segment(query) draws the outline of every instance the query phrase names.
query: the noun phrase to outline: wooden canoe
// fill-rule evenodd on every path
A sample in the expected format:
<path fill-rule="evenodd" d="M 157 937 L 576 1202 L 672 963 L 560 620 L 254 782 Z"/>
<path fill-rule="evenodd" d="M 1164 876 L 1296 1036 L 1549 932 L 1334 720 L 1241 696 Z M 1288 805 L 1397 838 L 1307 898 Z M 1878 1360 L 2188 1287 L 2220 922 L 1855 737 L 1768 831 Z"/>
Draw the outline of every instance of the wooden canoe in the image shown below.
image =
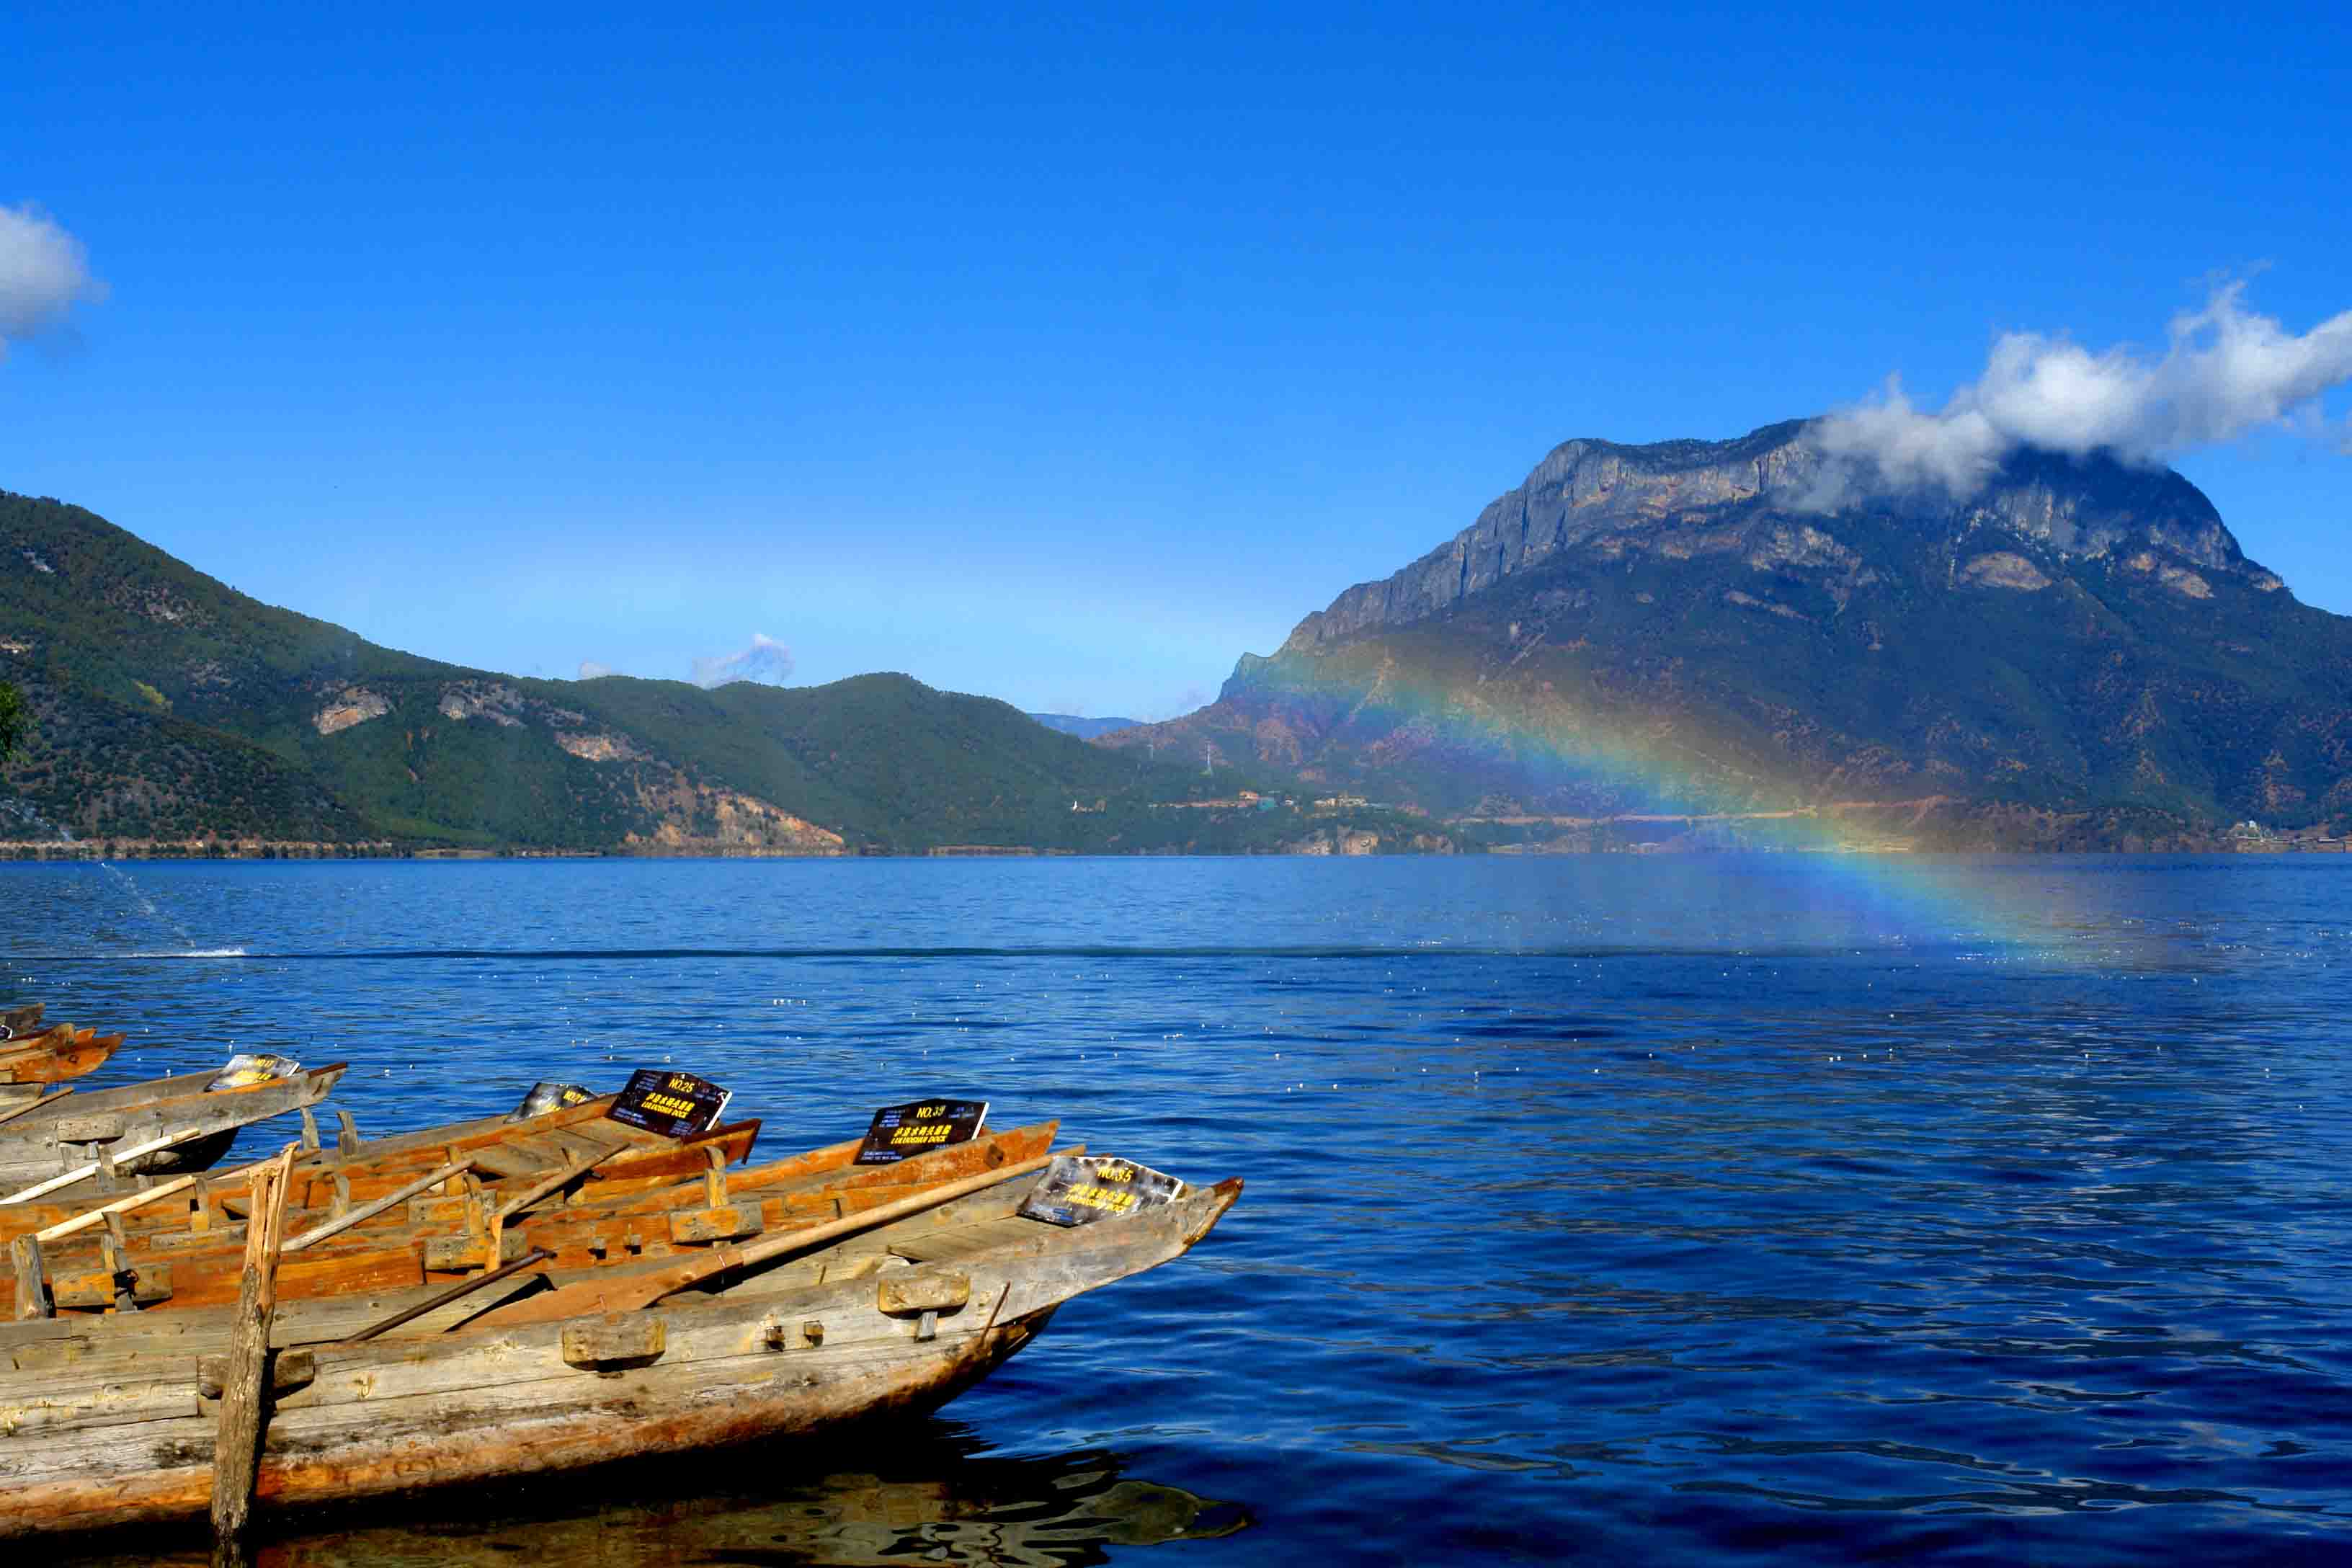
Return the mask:
<path fill-rule="evenodd" d="M 11 1192 L 79 1167 L 108 1147 L 130 1147 L 194 1127 L 198 1137 L 128 1161 L 116 1171 L 121 1176 L 202 1171 L 221 1158 L 243 1127 L 319 1103 L 345 1071 L 346 1063 L 300 1070 L 278 1081 L 206 1093 L 215 1071 L 175 1076 L 96 1092 L 58 1095 L 0 1124 L 0 1192 Z"/>
<path fill-rule="evenodd" d="M 617 1170 L 646 1184 L 662 1184 L 705 1167 L 704 1145 L 717 1144 L 737 1163 L 750 1156 L 761 1124 L 755 1121 L 731 1124 L 681 1142 L 601 1118 L 610 1098 L 516 1122 L 491 1119 L 448 1124 L 394 1137 L 364 1140 L 344 1117 L 345 1133 L 331 1146 L 316 1147 L 298 1156 L 290 1177 L 289 1208 L 297 1211 L 368 1203 L 447 1163 L 468 1160 L 484 1184 L 544 1173 L 592 1152 L 618 1147 L 628 1154 Z M 122 1216 L 126 1231 L 198 1229 L 243 1218 L 252 1164 L 208 1173 L 195 1192 Z M 91 1198 L 78 1190 L 0 1208 L 0 1242 L 47 1227 L 90 1208 Z M 599 1180 L 612 1182 L 614 1170 L 599 1169 Z"/>
<path fill-rule="evenodd" d="M 84 1075 L 111 1058 L 126 1037 L 121 1033 L 101 1037 L 93 1029 L 79 1029 L 68 1024 L 38 1033 L 0 1042 L 0 1084 L 55 1083 Z"/>
<path fill-rule="evenodd" d="M 497 1328 L 466 1327 L 505 1303 L 506 1284 L 420 1317 L 391 1338 L 354 1342 L 360 1303 L 288 1304 L 274 1328 L 273 1395 L 255 1498 L 262 1510 L 542 1473 L 809 1433 L 856 1418 L 933 1408 L 973 1384 L 1032 1339 L 1065 1300 L 1180 1257 L 1211 1230 L 1241 1193 L 1238 1180 L 1192 1191 L 1171 1205 L 1066 1230 L 1018 1217 L 1031 1182 L 1010 1179 L 982 1194 L 766 1263 L 715 1292 L 677 1294 L 643 1310 Z M 0 1537 L 200 1518 L 209 1504 L 215 1418 L 201 1360 L 226 1346 L 229 1312 L 138 1314 L 79 1332 L 57 1321 L 0 1328 Z"/>
<path fill-rule="evenodd" d="M 1034 1158 L 1050 1149 L 1055 1122 L 1007 1131 L 884 1166 L 853 1166 L 854 1142 L 750 1170 L 727 1172 L 725 1157 L 749 1142 L 722 1128 L 670 1151 L 695 1179 L 640 1178 L 627 1173 L 659 1163 L 665 1152 L 631 1150 L 597 1169 L 622 1173 L 611 1183 L 585 1181 L 501 1222 L 495 1257 L 505 1262 L 533 1247 L 549 1250 L 558 1270 L 591 1270 L 605 1264 L 687 1256 L 710 1245 L 862 1212 L 921 1189 Z M 95 1227 L 43 1247 L 40 1258 L 50 1310 L 65 1315 L 111 1311 L 124 1294 L 148 1311 L 219 1306 L 236 1299 L 243 1270 L 244 1229 L 195 1208 L 185 1227 L 113 1233 Z M 280 1302 L 379 1291 L 450 1280 L 494 1265 L 490 1221 L 504 1189 L 488 1185 L 453 1196 L 425 1194 L 281 1260 L 278 1293 Z M 283 1233 L 292 1238 L 337 1216 L 332 1208 L 289 1212 Z M 16 1269 L 12 1258 L 0 1269 L 0 1300 L 14 1300 Z M 801 1173 L 807 1162 L 839 1150 L 844 1157 L 829 1169 Z"/>

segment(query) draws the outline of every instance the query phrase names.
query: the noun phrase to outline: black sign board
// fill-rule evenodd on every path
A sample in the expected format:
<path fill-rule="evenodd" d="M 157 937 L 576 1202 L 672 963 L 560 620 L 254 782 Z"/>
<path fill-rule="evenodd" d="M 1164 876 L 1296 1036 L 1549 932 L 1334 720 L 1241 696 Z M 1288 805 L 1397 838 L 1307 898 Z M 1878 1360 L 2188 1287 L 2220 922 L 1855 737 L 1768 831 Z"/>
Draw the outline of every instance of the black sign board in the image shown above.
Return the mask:
<path fill-rule="evenodd" d="M 689 1138 L 707 1131 L 717 1121 L 730 1098 L 730 1091 L 695 1075 L 656 1068 L 637 1069 L 607 1114 L 608 1119 L 675 1138 Z"/>
<path fill-rule="evenodd" d="M 971 1141 L 979 1133 L 988 1109 L 986 1102 L 940 1100 L 919 1101 L 878 1110 L 854 1162 L 863 1165 L 893 1163 L 908 1156 Z"/>
<path fill-rule="evenodd" d="M 1174 1202 L 1188 1192 L 1184 1182 L 1131 1162 L 1113 1156 L 1062 1156 L 1055 1158 L 1018 1211 L 1020 1215 L 1066 1227 L 1122 1216 Z"/>

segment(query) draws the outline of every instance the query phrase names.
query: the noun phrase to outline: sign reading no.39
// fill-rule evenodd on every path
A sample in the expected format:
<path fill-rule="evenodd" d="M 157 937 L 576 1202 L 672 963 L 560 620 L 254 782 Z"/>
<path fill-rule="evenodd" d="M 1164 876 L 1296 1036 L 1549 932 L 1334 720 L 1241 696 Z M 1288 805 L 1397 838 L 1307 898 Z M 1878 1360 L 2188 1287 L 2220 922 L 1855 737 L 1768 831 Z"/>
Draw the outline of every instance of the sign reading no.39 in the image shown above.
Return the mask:
<path fill-rule="evenodd" d="M 858 1164 L 886 1164 L 932 1150 L 969 1142 L 978 1134 L 988 1110 L 986 1102 L 936 1099 L 878 1110 L 854 1162 Z"/>

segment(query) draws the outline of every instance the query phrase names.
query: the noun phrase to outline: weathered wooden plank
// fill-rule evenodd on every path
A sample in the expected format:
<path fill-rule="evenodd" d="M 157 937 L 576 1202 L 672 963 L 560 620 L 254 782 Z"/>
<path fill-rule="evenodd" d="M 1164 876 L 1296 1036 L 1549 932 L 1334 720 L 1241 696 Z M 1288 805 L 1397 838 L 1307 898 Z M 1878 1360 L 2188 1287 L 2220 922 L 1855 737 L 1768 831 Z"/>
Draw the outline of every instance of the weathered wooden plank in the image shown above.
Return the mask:
<path fill-rule="evenodd" d="M 660 1358 L 667 1350 L 667 1321 L 657 1313 L 632 1312 L 567 1322 L 562 1327 L 561 1352 L 564 1363 L 575 1368 L 601 1370 L 622 1364 L 644 1364 Z"/>
<path fill-rule="evenodd" d="M 144 1308 L 173 1298 L 171 1264 L 148 1261 L 132 1269 L 107 1266 L 95 1270 L 69 1271 L 52 1268 L 49 1274 L 51 1297 L 56 1308 L 107 1310 L 114 1308 L 126 1294 L 132 1304 Z"/>
<path fill-rule="evenodd" d="M 14 1188 L 84 1163 L 81 1151 L 58 1136 L 64 1106 L 72 1106 L 75 1120 L 120 1116 L 121 1144 L 134 1144 L 182 1128 L 195 1127 L 205 1135 L 131 1159 L 119 1152 L 115 1157 L 124 1174 L 201 1168 L 220 1155 L 238 1128 L 318 1102 L 345 1071 L 344 1064 L 332 1064 L 249 1088 L 206 1092 L 211 1074 L 182 1075 L 67 1099 L 56 1096 L 0 1129 L 0 1187 Z"/>
<path fill-rule="evenodd" d="M 285 1394 L 307 1386 L 315 1380 L 317 1369 L 316 1353 L 309 1349 L 289 1349 L 270 1355 L 268 1372 L 269 1388 L 272 1394 Z M 195 1386 L 199 1398 L 220 1399 L 226 1394 L 233 1378 L 233 1368 L 230 1356 L 225 1354 L 199 1357 Z"/>
<path fill-rule="evenodd" d="M 44 1260 L 39 1242 L 33 1237 L 21 1237 L 11 1244 L 12 1260 L 15 1271 L 14 1314 L 19 1321 L 48 1318 L 54 1311 L 47 1290 Z"/>
<path fill-rule="evenodd" d="M 33 1095 L 16 1103 L 0 1106 L 0 1123 L 5 1123 L 42 1107 L 50 1101 L 76 1093 L 76 1088 L 69 1086 L 59 1089 L 54 1094 Z"/>
<path fill-rule="evenodd" d="M 277 1170 L 258 1174 L 250 1184 L 256 1208 L 248 1228 L 245 1279 L 226 1360 L 210 1498 L 211 1517 L 216 1555 L 236 1556 L 252 1504 L 267 1394 L 267 1367 L 271 1358 L 270 1331 L 276 1300 L 276 1276 L 294 1152 L 281 1152 Z"/>
<path fill-rule="evenodd" d="M 36 1233 L 34 1238 L 43 1244 L 60 1240 L 90 1227 L 104 1224 L 110 1215 L 119 1215 L 154 1203 L 194 1185 L 198 1178 L 191 1173 L 100 1206 L 71 1219 L 60 1222 Z"/>
<path fill-rule="evenodd" d="M 398 1205 L 428 1188 L 470 1169 L 470 1160 L 444 1165 L 414 1179 L 383 1196 L 313 1226 L 284 1244 L 283 1252 L 299 1253 L 354 1227 Z"/>
<path fill-rule="evenodd" d="M 28 1202 L 80 1182 L 120 1162 L 194 1141 L 207 1130 L 193 1125 L 152 1137 L 110 1154 L 104 1160 L 94 1160 L 70 1168 L 52 1177 L 0 1198 L 0 1206 Z M 121 1123 L 118 1118 L 100 1119 L 113 1131 L 100 1132 L 89 1128 L 89 1139 L 77 1138 L 61 1141 L 82 1142 L 120 1137 Z"/>

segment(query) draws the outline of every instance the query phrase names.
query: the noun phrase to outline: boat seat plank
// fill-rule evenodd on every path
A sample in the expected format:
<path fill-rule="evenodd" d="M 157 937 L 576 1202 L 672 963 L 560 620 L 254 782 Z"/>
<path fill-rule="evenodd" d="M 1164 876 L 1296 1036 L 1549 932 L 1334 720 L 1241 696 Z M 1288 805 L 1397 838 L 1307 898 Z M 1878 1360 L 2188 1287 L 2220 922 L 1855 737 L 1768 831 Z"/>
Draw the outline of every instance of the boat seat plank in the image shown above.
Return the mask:
<path fill-rule="evenodd" d="M 1009 1215 L 946 1228 L 929 1236 L 894 1242 L 887 1247 L 890 1254 L 916 1262 L 947 1261 L 975 1257 L 1011 1244 L 1039 1239 L 1041 1223 Z"/>

